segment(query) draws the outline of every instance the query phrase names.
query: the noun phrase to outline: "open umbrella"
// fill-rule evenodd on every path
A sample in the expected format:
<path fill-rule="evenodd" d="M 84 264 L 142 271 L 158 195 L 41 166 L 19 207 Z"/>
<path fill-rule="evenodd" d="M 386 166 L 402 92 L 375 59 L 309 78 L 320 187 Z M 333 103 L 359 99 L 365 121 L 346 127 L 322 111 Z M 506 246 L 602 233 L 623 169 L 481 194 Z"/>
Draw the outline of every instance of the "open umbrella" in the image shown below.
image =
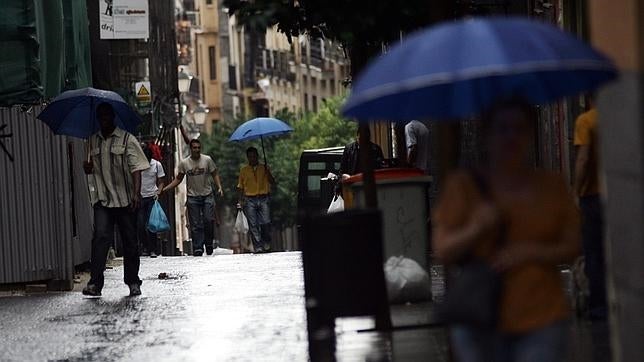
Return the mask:
<path fill-rule="evenodd" d="M 411 35 L 367 67 L 356 79 L 350 96 L 343 109 L 343 115 L 361 120 L 390 119 L 394 120 L 463 118 L 482 111 L 500 98 L 519 97 L 535 104 L 541 104 L 594 89 L 617 76 L 617 72 L 612 62 L 575 37 L 551 25 L 525 18 L 511 18 L 489 17 L 470 19 L 438 25 Z"/>
<path fill-rule="evenodd" d="M 124 100 L 115 92 L 91 88 L 72 90 L 64 92 L 55 98 L 37 117 L 50 127 L 55 134 L 71 136 L 86 139 L 99 130 L 99 125 L 95 118 L 96 108 L 101 103 L 109 103 L 115 111 L 115 125 L 131 133 L 135 133 L 137 125 L 141 122 L 140 118 Z"/>
<path fill-rule="evenodd" d="M 263 139 L 264 137 L 284 135 L 293 131 L 291 127 L 279 119 L 272 118 L 260 117 L 248 121 L 239 126 L 232 134 L 229 139 L 229 141 L 236 141 L 238 142 L 247 141 L 260 138 L 261 142 L 263 155 L 265 164 L 266 164 L 266 158 Z"/>

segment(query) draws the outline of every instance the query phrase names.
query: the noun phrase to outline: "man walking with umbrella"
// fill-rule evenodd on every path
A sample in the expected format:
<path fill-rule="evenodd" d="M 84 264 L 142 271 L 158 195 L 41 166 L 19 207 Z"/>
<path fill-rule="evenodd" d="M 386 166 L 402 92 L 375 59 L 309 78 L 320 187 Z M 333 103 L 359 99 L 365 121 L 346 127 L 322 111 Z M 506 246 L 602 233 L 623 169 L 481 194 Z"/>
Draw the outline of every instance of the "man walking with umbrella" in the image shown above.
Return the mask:
<path fill-rule="evenodd" d="M 131 134 L 115 125 L 115 111 L 110 103 L 100 103 L 96 109 L 96 118 L 101 129 L 90 138 L 89 145 L 91 158 L 83 163 L 85 173 L 94 176 L 96 192 L 92 193 L 92 202 L 94 210 L 94 237 L 92 241 L 91 266 L 91 279 L 82 291 L 84 295 L 100 296 L 104 281 L 103 274 L 109 247 L 113 243 L 114 225 L 118 225 L 123 242 L 124 254 L 124 281 L 130 289 L 130 296 L 141 295 L 141 281 L 138 276 L 140 262 L 138 244 L 136 234 L 136 214 L 140 203 L 141 171 L 150 167 L 137 139 Z"/>
<path fill-rule="evenodd" d="M 258 159 L 258 150 L 254 147 L 249 147 L 246 152 L 248 164 L 240 169 L 239 179 L 237 187 L 240 193 L 240 198 L 239 203 L 243 208 L 244 212 L 247 217 L 252 238 L 255 252 L 259 253 L 270 250 L 271 241 L 270 228 L 270 219 L 269 198 L 271 186 L 275 184 L 275 180 L 269 168 L 266 164 L 260 165 Z"/>

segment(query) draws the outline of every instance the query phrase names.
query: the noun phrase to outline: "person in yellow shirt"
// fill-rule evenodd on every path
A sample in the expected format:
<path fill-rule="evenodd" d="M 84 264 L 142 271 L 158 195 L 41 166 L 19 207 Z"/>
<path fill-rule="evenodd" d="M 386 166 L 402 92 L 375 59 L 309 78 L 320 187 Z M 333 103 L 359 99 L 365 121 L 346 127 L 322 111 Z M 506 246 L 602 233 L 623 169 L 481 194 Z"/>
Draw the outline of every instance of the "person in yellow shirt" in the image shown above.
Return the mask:
<path fill-rule="evenodd" d="M 585 271 L 589 284 L 589 292 L 588 311 L 590 320 L 604 320 L 607 316 L 604 258 L 603 233 L 603 215 L 599 191 L 597 129 L 597 111 L 594 107 L 577 117 L 575 125 L 574 144 L 577 149 L 575 168 L 574 190 L 578 198 L 582 219 L 582 243 L 585 260 Z"/>
<path fill-rule="evenodd" d="M 270 229 L 270 209 L 269 207 L 271 186 L 275 184 L 275 180 L 268 166 L 264 164 L 260 165 L 258 159 L 258 150 L 254 147 L 249 147 L 246 152 L 248 164 L 240 169 L 239 179 L 237 187 L 240 193 L 239 203 L 243 209 L 248 221 L 255 252 L 260 253 L 270 251 L 271 240 Z"/>

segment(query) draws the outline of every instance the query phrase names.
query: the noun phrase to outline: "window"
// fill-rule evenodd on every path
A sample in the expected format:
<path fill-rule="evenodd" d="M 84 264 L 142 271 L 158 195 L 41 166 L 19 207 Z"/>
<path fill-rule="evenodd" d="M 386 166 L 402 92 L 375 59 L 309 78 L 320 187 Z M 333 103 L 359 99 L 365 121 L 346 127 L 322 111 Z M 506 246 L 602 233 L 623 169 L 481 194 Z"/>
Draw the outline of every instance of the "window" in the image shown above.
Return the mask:
<path fill-rule="evenodd" d="M 216 80 L 217 78 L 216 65 L 217 67 L 216 57 L 216 53 L 215 46 L 209 46 L 208 50 L 209 52 L 209 64 L 210 76 L 210 80 Z"/>
<path fill-rule="evenodd" d="M 237 85 L 236 70 L 236 66 L 234 65 L 229 65 L 228 69 L 229 75 L 229 89 L 233 90 L 237 90 Z"/>
<path fill-rule="evenodd" d="M 317 96 L 313 95 L 312 98 L 312 104 L 313 112 L 317 112 L 318 110 L 318 103 Z"/>
<path fill-rule="evenodd" d="M 206 4 L 208 5 L 212 5 L 213 4 L 213 0 L 206 0 Z"/>
<path fill-rule="evenodd" d="M 307 93 L 304 93 L 304 108 L 307 113 L 309 110 L 308 98 L 309 98 Z"/>
<path fill-rule="evenodd" d="M 309 197 L 318 197 L 320 196 L 321 188 L 321 176 L 317 175 L 310 175 L 308 176 L 307 177 L 307 193 Z"/>
<path fill-rule="evenodd" d="M 308 169 L 311 170 L 326 170 L 326 163 L 324 162 L 309 162 L 308 165 Z"/>

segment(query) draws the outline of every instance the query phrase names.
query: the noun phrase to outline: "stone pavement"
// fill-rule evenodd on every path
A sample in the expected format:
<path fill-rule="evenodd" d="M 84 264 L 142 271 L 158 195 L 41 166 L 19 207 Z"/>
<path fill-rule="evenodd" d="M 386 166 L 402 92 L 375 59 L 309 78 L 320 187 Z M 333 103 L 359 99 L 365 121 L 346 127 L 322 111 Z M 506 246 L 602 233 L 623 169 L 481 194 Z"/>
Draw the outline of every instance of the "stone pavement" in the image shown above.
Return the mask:
<path fill-rule="evenodd" d="M 142 258 L 141 272 L 143 296 L 133 298 L 127 297 L 128 289 L 122 282 L 122 266 L 107 270 L 103 297 L 98 299 L 83 297 L 79 292 L 51 293 L 0 298 L 0 361 L 86 361 L 305 361 L 309 360 L 301 257 L 298 252 L 254 255 L 223 255 L 197 258 L 191 257 Z M 448 361 L 446 332 L 441 328 L 414 328 L 400 329 L 388 334 L 373 332 L 356 332 L 374 327 L 372 322 L 364 319 L 344 319 L 337 323 L 336 360 L 344 361 Z M 607 354 L 600 349 L 607 346 L 606 336 L 593 338 L 593 329 L 583 325 L 570 329 L 575 336 L 570 361 L 607 361 Z M 431 304 L 392 306 L 392 319 L 395 326 L 410 326 L 429 323 Z M 440 294 L 441 282 L 439 273 L 434 273 L 435 293 Z M 159 279 L 159 273 L 167 273 L 168 279 Z"/>

